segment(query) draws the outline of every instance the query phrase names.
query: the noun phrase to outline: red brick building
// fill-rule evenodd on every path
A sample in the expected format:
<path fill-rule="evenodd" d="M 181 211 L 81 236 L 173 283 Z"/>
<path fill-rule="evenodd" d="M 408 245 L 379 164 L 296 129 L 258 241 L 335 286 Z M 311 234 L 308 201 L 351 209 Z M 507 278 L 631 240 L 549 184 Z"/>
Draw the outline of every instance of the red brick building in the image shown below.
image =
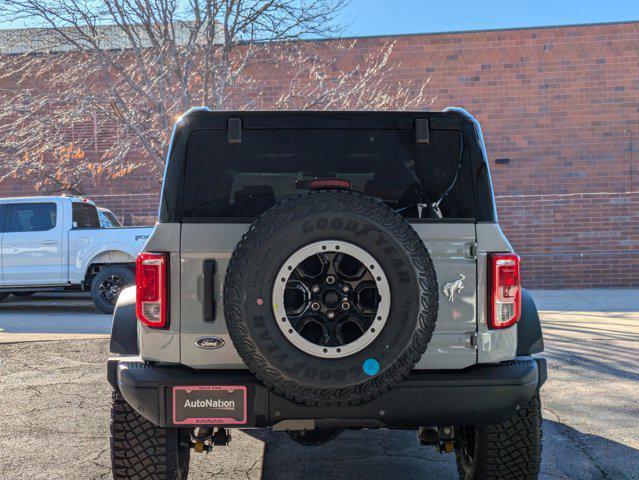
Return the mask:
<path fill-rule="evenodd" d="M 378 49 L 390 40 L 396 41 L 391 58 L 396 64 L 390 82 L 430 78 L 429 91 L 436 99 L 432 109 L 459 105 L 473 113 L 483 125 L 502 227 L 521 256 L 526 286 L 537 288 L 639 286 L 639 22 L 614 24 L 363 38 L 357 39 L 355 49 L 348 51 L 335 47 L 341 41 L 316 41 L 316 49 L 335 50 L 335 55 L 357 56 Z M 152 220 L 158 201 L 158 192 L 131 193 L 119 183 L 98 188 L 90 197 L 112 209 L 129 223 L 140 223 Z M 0 196 L 35 193 L 26 181 L 0 182 Z M 286 87 L 286 81 L 265 73 L 261 81 L 276 99 Z M 498 163 L 497 159 L 509 159 L 508 163 Z"/>

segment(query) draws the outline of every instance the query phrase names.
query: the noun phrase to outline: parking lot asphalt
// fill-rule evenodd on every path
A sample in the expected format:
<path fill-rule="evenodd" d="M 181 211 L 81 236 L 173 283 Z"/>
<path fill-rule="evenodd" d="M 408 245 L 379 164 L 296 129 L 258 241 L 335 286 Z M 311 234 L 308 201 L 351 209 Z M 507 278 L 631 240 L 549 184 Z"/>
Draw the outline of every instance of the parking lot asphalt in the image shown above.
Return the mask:
<path fill-rule="evenodd" d="M 533 292 L 542 314 L 549 370 L 548 381 L 542 390 L 544 425 L 542 479 L 639 479 L 639 290 L 592 290 L 588 291 Z M 108 439 L 110 392 L 105 377 L 105 361 L 108 355 L 107 339 L 82 338 L 73 340 L 0 344 L 0 479 L 92 479 L 111 478 Z M 432 447 L 420 447 L 413 431 L 362 430 L 345 432 L 337 440 L 318 447 L 301 447 L 282 434 L 252 431 L 234 431 L 230 446 L 217 448 L 210 454 L 193 454 L 190 479 L 263 479 L 268 480 L 319 479 L 457 479 L 453 455 L 439 455 Z M 45 308 L 23 306 L 22 314 L 13 312 L 27 324 L 37 311 L 46 317 Z M 71 303 L 66 310 L 58 305 L 53 310 L 56 316 L 74 317 L 75 304 Z M 5 328 L 6 303 L 0 305 L 0 327 Z M 73 322 L 82 323 L 82 313 Z M 6 338 L 15 334 L 1 333 Z"/>
<path fill-rule="evenodd" d="M 111 315 L 101 313 L 93 304 L 88 293 L 52 292 L 41 292 L 29 297 L 17 297 L 12 295 L 0 303 L 0 328 L 9 333 L 37 333 L 60 334 L 110 334 L 112 319 Z"/>

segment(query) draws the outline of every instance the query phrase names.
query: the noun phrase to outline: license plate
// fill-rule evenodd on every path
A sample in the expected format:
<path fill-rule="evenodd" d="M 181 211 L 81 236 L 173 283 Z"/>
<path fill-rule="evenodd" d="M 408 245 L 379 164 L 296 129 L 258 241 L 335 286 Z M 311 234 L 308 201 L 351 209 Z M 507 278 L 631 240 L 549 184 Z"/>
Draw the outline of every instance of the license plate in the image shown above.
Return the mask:
<path fill-rule="evenodd" d="M 247 386 L 175 386 L 173 390 L 173 423 L 177 425 L 190 424 L 245 424 L 247 420 Z"/>

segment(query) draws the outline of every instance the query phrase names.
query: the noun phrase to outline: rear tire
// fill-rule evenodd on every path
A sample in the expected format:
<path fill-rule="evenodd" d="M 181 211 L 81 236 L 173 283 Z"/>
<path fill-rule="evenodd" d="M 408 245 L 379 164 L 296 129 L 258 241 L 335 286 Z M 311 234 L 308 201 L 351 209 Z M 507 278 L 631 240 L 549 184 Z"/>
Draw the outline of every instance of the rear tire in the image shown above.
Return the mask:
<path fill-rule="evenodd" d="M 91 297 L 94 304 L 102 313 L 112 314 L 115 308 L 118 296 L 123 289 L 127 287 L 135 284 L 135 278 L 133 270 L 127 267 L 121 266 L 109 266 L 101 270 L 96 274 L 91 283 Z"/>
<path fill-rule="evenodd" d="M 538 390 L 529 403 L 508 419 L 500 424 L 474 427 L 470 426 L 461 428 L 461 434 L 455 446 L 459 478 L 465 480 L 536 480 L 538 476 L 541 457 L 542 421 L 540 396 Z"/>
<path fill-rule="evenodd" d="M 183 429 L 158 427 L 139 415 L 117 392 L 113 392 L 111 416 L 110 437 L 112 468 L 114 480 L 186 480 L 188 476 L 190 456 L 189 437 L 188 430 Z"/>

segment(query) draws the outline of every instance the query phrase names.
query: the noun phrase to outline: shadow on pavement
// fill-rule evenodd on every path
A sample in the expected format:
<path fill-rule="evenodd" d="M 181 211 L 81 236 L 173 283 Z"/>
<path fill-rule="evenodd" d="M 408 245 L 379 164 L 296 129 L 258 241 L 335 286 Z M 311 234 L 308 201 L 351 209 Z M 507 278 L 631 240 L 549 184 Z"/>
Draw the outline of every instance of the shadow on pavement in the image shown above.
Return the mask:
<path fill-rule="evenodd" d="M 625 288 L 594 288 L 592 289 L 537 290 L 529 290 L 539 311 L 566 312 L 639 312 L 639 289 Z"/>
<path fill-rule="evenodd" d="M 27 296 L 17 296 L 11 295 L 0 303 L 0 312 L 32 312 L 36 314 L 43 314 L 50 313 L 55 314 L 70 311 L 74 313 L 99 313 L 91 300 L 90 294 L 82 292 L 42 292 Z"/>
<path fill-rule="evenodd" d="M 267 431 L 248 431 L 246 433 L 266 443 L 262 474 L 262 480 L 336 480 L 340 479 L 349 480 L 363 479 L 372 480 L 401 480 L 405 479 L 434 480 L 458 479 L 454 454 L 439 454 L 434 447 L 420 446 L 414 431 L 376 430 L 345 431 L 334 441 L 316 447 L 301 446 L 289 439 L 286 434 Z M 544 431 L 542 470 L 539 479 L 639 479 L 639 451 L 599 436 L 585 434 L 562 423 L 546 420 L 542 423 Z"/>
<path fill-rule="evenodd" d="M 549 361 L 549 367 L 551 371 L 561 367 L 573 367 L 579 370 L 581 377 L 581 381 L 601 381 L 601 374 L 610 375 L 624 380 L 639 381 L 639 373 L 637 369 L 636 347 L 631 341 L 617 342 L 612 349 L 609 341 L 594 341 L 590 339 L 574 340 L 566 343 L 547 334 L 544 337 L 552 341 L 552 348 L 547 349 L 543 354 Z"/>
<path fill-rule="evenodd" d="M 563 423 L 547 420 L 543 421 L 544 434 L 542 460 L 542 479 L 551 479 L 558 478 L 588 480 L 639 480 L 639 450 L 600 436 L 584 433 Z"/>
<path fill-rule="evenodd" d="M 30 312 L 39 314 L 56 313 L 73 312 L 74 314 L 83 313 L 93 314 L 100 313 L 93 304 L 71 304 L 53 303 L 47 300 L 37 302 L 31 301 L 27 302 L 12 302 L 6 301 L 0 304 L 0 312 L 17 312 L 26 313 Z"/>

